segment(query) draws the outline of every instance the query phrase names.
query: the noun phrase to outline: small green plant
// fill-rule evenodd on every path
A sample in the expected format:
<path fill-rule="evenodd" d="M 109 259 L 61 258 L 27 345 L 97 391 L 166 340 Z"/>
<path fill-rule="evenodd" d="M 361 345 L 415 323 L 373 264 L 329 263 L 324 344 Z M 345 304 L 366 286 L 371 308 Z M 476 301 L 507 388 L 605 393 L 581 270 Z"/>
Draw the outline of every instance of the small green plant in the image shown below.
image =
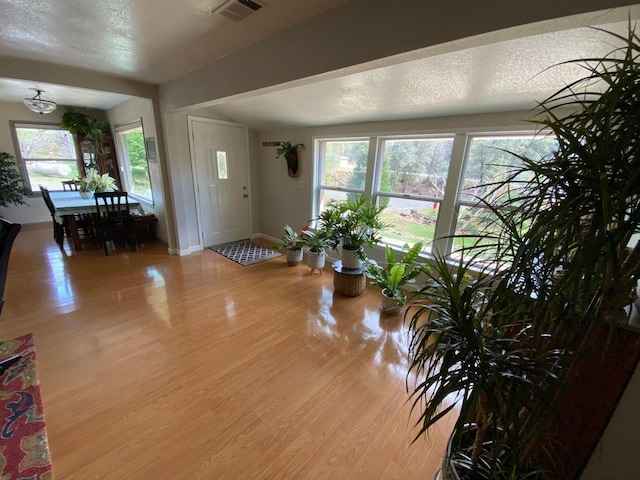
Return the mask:
<path fill-rule="evenodd" d="M 31 192 L 25 187 L 21 176 L 17 168 L 14 156 L 6 152 L 0 152 L 0 206 L 6 207 L 10 204 L 26 204 L 23 198 Z"/>
<path fill-rule="evenodd" d="M 431 273 L 431 267 L 426 263 L 418 261 L 423 244 L 419 242 L 410 247 L 405 245 L 408 250 L 401 261 L 396 261 L 396 257 L 393 249 L 388 245 L 385 246 L 385 259 L 387 266 L 383 267 L 374 263 L 370 263 L 365 271 L 365 275 L 385 291 L 387 295 L 393 297 L 399 306 L 404 306 L 408 295 L 400 288 L 405 285 L 414 281 L 422 273 L 427 274 Z"/>
<path fill-rule="evenodd" d="M 307 229 L 302 231 L 302 235 L 305 241 L 305 244 L 309 251 L 317 253 L 326 253 L 327 251 L 334 250 L 337 246 L 333 240 L 328 236 L 326 231 L 319 229 L 315 230 L 315 231 Z"/>
<path fill-rule="evenodd" d="M 301 143 L 293 145 L 291 142 L 280 142 L 276 150 L 276 154 L 277 154 L 276 158 L 279 158 L 284 155 L 285 156 L 289 154 L 297 153 L 297 147 L 303 147 L 304 149 L 304 144 Z"/>
<path fill-rule="evenodd" d="M 98 192 L 113 191 L 118 190 L 115 179 L 107 174 L 100 175 L 96 169 L 87 169 L 86 176 L 74 179 L 74 183 L 77 185 L 79 190 L 83 192 L 88 192 L 93 191 Z"/>
<path fill-rule="evenodd" d="M 306 243 L 302 233 L 298 233 L 292 229 L 289 225 L 285 224 L 284 227 L 285 234 L 282 238 L 282 242 L 275 245 L 275 248 L 282 249 L 297 250 L 302 248 Z"/>

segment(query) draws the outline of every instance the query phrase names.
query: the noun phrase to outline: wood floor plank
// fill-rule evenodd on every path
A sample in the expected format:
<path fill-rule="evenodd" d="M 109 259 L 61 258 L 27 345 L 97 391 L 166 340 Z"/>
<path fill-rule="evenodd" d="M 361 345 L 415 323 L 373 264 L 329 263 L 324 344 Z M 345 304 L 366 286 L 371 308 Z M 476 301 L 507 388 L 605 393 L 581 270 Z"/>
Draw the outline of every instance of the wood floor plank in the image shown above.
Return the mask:
<path fill-rule="evenodd" d="M 411 446 L 415 433 L 406 391 L 406 331 L 401 319 L 380 314 L 378 288 L 369 286 L 360 297 L 350 298 L 334 294 L 330 267 L 321 275 L 312 275 L 306 266 L 289 267 L 284 256 L 245 268 L 209 250 L 181 257 L 167 255 L 164 245 L 149 243 L 135 253 L 119 247 L 107 257 L 96 247 L 75 254 L 67 247 L 60 251 L 47 227 L 24 227 L 12 251 L 0 328 L 0 338 L 10 338 L 33 331 L 54 472 L 59 479 L 329 479 L 430 478 L 439 465 L 451 427 L 449 422 Z"/>

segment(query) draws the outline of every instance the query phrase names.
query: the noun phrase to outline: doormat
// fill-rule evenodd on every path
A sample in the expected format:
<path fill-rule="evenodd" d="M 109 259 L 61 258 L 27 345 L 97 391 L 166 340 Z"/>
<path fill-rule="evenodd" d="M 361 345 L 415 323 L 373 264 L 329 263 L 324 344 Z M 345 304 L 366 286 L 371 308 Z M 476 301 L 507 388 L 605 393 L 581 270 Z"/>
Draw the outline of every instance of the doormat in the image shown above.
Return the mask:
<path fill-rule="evenodd" d="M 219 245 L 210 246 L 208 248 L 244 266 L 251 265 L 278 257 L 283 255 L 269 248 L 259 245 L 248 240 L 243 241 L 235 242 Z"/>
<path fill-rule="evenodd" d="M 0 377 L 0 479 L 25 479 L 52 480 L 53 476 L 50 458 L 41 397 L 36 371 L 35 348 L 32 333 L 10 340 L 0 341 L 0 360 L 20 356 L 11 363 Z"/>

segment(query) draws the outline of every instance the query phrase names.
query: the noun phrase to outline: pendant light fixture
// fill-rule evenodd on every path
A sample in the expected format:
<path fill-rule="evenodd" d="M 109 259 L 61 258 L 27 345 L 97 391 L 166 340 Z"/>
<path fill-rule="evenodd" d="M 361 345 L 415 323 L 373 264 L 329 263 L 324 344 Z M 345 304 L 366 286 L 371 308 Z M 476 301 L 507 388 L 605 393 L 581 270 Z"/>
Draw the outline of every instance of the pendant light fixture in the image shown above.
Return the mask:
<path fill-rule="evenodd" d="M 51 113 L 57 108 L 57 104 L 55 102 L 41 98 L 41 94 L 45 92 L 42 90 L 32 88 L 31 90 L 33 90 L 37 92 L 35 96 L 31 98 L 24 98 L 24 105 L 32 111 L 41 115 Z"/>

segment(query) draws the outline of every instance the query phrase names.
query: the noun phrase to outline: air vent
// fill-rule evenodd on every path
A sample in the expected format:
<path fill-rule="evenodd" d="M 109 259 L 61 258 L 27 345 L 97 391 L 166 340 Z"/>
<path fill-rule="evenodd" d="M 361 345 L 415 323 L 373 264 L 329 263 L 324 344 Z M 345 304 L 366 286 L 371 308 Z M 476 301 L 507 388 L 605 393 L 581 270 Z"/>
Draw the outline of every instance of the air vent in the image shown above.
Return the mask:
<path fill-rule="evenodd" d="M 213 12 L 235 21 L 240 21 L 253 13 L 261 9 L 264 5 L 251 0 L 234 0 L 224 4 Z"/>

